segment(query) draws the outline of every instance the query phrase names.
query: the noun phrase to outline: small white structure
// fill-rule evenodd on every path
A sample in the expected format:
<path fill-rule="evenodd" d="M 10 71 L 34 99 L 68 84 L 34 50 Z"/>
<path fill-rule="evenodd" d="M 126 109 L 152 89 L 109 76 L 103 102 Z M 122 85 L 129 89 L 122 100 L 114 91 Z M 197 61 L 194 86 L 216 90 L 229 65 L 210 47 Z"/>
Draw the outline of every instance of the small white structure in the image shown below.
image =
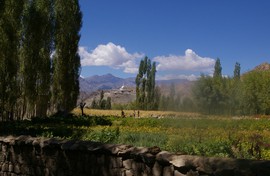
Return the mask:
<path fill-rule="evenodd" d="M 123 91 L 125 88 L 124 83 L 122 87 L 121 85 L 120 91 Z"/>

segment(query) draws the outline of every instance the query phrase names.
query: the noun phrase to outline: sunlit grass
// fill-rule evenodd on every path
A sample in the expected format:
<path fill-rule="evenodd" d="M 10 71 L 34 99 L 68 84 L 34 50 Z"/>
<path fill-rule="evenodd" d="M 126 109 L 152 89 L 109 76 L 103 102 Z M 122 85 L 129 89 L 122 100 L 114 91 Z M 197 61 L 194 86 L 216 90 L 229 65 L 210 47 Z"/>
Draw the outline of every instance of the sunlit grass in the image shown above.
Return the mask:
<path fill-rule="evenodd" d="M 138 116 L 138 110 L 123 110 L 125 115 L 125 117 L 134 117 L 134 112 L 135 114 L 135 118 L 137 118 L 142 117 L 140 118 L 152 117 L 156 118 L 173 117 L 178 117 L 193 118 L 197 118 L 202 117 L 202 115 L 198 113 L 184 112 L 163 111 L 147 111 L 139 110 L 139 117 Z M 106 116 L 121 117 L 121 110 L 107 110 L 91 109 L 85 108 L 83 112 L 87 115 L 102 116 Z M 78 108 L 77 108 L 73 110 L 73 112 L 74 114 L 79 115 L 81 114 L 81 110 Z"/>
<path fill-rule="evenodd" d="M 6 129 L 7 134 L 19 135 L 23 134 L 39 136 L 98 141 L 107 143 L 128 144 L 136 146 L 143 146 L 145 147 L 158 146 L 163 150 L 174 152 L 196 155 L 225 157 L 259 159 L 270 159 L 270 120 L 266 117 L 261 118 L 245 117 L 233 117 L 207 116 L 194 113 L 160 112 L 156 111 L 140 111 L 141 118 L 127 117 L 129 113 L 133 115 L 134 111 L 124 111 L 127 118 L 121 118 L 121 111 L 117 110 L 97 110 L 85 109 L 85 113 L 89 116 L 80 116 L 80 110 L 75 108 L 74 112 L 78 116 L 66 117 L 37 118 L 32 121 L 28 121 L 7 123 L 0 123 L 2 129 Z"/>

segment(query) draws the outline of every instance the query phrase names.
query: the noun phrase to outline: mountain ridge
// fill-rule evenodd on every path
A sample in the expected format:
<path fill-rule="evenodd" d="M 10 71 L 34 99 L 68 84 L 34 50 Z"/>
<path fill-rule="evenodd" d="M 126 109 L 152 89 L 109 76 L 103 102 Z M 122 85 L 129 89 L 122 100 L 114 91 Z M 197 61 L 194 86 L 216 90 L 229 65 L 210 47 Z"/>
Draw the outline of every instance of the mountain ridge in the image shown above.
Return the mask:
<path fill-rule="evenodd" d="M 118 89 L 124 85 L 124 86 L 129 87 L 136 87 L 135 78 L 130 77 L 128 78 L 120 78 L 115 76 L 110 73 L 106 73 L 108 74 L 100 75 L 95 75 L 83 78 L 84 77 L 80 77 L 79 79 L 80 85 L 80 92 L 84 92 L 91 93 L 98 90 L 105 90 Z M 185 83 L 190 82 L 189 80 L 185 79 L 173 79 L 171 80 L 156 80 L 157 85 L 169 85 L 173 83 L 179 84 L 180 83 Z"/>

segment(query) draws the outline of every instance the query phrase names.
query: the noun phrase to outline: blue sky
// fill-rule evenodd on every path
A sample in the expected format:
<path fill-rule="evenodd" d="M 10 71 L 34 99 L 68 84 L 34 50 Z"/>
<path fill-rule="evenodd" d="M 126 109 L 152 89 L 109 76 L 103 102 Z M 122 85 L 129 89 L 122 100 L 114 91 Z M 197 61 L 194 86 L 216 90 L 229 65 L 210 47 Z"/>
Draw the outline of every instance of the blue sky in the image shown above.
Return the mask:
<path fill-rule="evenodd" d="M 146 56 L 156 62 L 158 66 L 157 78 L 161 79 L 184 78 L 193 79 L 200 75 L 200 73 L 211 74 L 213 70 L 214 63 L 216 58 L 220 58 L 224 75 L 232 75 L 235 62 L 241 63 L 241 71 L 245 72 L 264 62 L 270 62 L 270 0 L 172 0 L 80 0 L 81 9 L 83 13 L 83 26 L 81 30 L 81 38 L 79 52 L 81 56 L 82 69 L 81 75 L 85 77 L 97 74 L 100 75 L 110 73 L 123 78 L 136 76 L 139 61 Z"/>

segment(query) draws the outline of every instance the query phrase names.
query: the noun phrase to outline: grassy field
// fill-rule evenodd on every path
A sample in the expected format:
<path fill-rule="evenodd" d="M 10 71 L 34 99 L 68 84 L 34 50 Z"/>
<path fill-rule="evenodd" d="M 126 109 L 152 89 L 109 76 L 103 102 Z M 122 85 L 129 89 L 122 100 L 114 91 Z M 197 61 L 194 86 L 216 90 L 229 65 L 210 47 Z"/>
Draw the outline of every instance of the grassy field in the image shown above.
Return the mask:
<path fill-rule="evenodd" d="M 1 123 L 0 129 L 4 129 L 4 134 L 12 134 L 17 135 L 26 134 L 40 136 L 99 141 L 107 143 L 129 144 L 136 146 L 144 146 L 146 147 L 157 146 L 164 150 L 180 153 L 195 155 L 255 159 L 270 159 L 270 121 L 267 117 L 261 118 L 257 118 L 245 117 L 239 118 L 208 116 L 192 113 L 156 112 L 158 111 L 140 111 L 141 119 L 133 116 L 134 111 L 124 111 L 126 118 L 121 118 L 121 111 L 97 110 L 84 110 L 90 116 L 79 116 L 80 110 L 75 108 L 74 113 L 78 115 L 64 118 L 54 117 L 41 119 L 37 118 L 30 121 L 7 123 Z"/>
<path fill-rule="evenodd" d="M 175 117 L 179 117 L 184 118 L 182 117 L 191 118 L 199 118 L 204 117 L 198 113 L 186 113 L 182 112 L 164 111 L 143 111 L 139 110 L 139 114 L 141 118 L 145 118 L 154 117 L 159 118 L 168 117 L 172 118 Z M 85 108 L 84 111 L 85 114 L 95 116 L 104 116 L 121 117 L 121 110 L 107 110 L 89 109 Z M 126 117 L 134 117 L 134 111 L 135 113 L 135 117 L 138 118 L 138 110 L 123 110 Z M 77 108 L 73 110 L 73 112 L 74 114 L 79 115 L 81 114 L 81 110 L 78 108 Z"/>
<path fill-rule="evenodd" d="M 124 111 L 128 118 L 121 118 L 121 111 L 111 110 L 104 111 L 100 110 L 86 110 L 85 113 L 93 115 L 100 115 L 111 116 L 112 125 L 108 127 L 96 126 L 90 128 L 90 132 L 85 134 L 82 138 L 86 140 L 94 140 L 93 130 L 94 131 L 114 136 L 111 142 L 109 138 L 99 139 L 104 142 L 109 142 L 129 144 L 139 146 L 145 146 L 149 147 L 154 146 L 159 146 L 161 149 L 176 152 L 197 155 L 240 158 L 259 159 L 270 159 L 270 120 L 266 117 L 262 118 L 252 117 L 232 117 L 206 116 L 195 113 L 165 112 L 157 111 L 139 111 L 142 118 L 134 117 L 134 111 Z M 79 110 L 75 110 L 74 113 L 79 113 Z"/>

